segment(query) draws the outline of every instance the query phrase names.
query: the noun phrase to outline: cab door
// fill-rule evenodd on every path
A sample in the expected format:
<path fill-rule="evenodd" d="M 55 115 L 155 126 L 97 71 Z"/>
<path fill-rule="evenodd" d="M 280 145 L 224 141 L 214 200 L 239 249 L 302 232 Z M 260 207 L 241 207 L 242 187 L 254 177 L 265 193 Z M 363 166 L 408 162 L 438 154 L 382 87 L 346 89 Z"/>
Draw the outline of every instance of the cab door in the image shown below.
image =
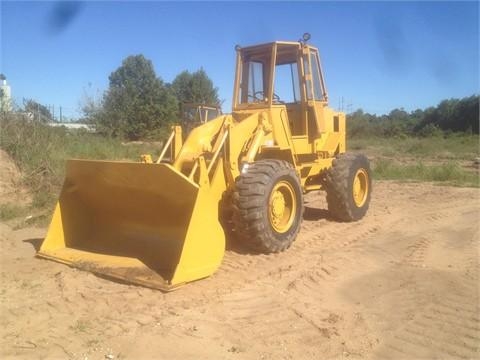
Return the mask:
<path fill-rule="evenodd" d="M 308 129 L 308 136 L 311 143 L 323 133 L 327 131 L 324 119 L 324 111 L 327 104 L 327 95 L 320 64 L 318 50 L 305 46 L 302 49 L 302 68 L 304 76 L 304 104 L 305 108 L 304 115 L 306 118 Z"/>

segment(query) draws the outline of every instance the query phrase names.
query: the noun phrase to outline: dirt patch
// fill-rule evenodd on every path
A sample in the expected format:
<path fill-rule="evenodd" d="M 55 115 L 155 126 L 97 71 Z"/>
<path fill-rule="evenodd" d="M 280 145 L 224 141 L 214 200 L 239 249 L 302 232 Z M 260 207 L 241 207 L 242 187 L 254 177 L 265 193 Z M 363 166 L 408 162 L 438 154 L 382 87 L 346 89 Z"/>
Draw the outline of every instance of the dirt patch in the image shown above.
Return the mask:
<path fill-rule="evenodd" d="M 313 194 L 307 195 L 305 217 L 299 237 L 287 252 L 266 256 L 227 251 L 221 268 L 212 277 L 192 283 L 168 294 L 145 288 L 117 283 L 54 262 L 34 258 L 46 230 L 33 228 L 14 231 L 0 223 L 1 278 L 0 303 L 0 354 L 1 358 L 146 359 L 465 359 L 480 358 L 479 275 L 479 231 L 480 190 L 437 186 L 417 183 L 400 184 L 386 181 L 375 183 L 370 211 L 362 221 L 354 223 L 337 223 L 329 218 L 323 195 Z"/>
<path fill-rule="evenodd" d="M 27 191 L 22 185 L 22 175 L 15 163 L 11 158 L 4 150 L 0 149 L 0 204 L 21 204 L 23 205 L 29 203 L 31 199 Z"/>

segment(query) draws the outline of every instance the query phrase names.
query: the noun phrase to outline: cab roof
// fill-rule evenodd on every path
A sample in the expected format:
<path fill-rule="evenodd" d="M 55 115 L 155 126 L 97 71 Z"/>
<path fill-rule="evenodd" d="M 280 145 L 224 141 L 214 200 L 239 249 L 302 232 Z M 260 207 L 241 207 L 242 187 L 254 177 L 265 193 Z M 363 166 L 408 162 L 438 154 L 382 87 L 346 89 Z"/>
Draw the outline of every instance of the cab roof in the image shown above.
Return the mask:
<path fill-rule="evenodd" d="M 272 49 L 274 45 L 277 45 L 276 58 L 276 63 L 278 64 L 294 62 L 298 56 L 298 50 L 305 46 L 311 49 L 317 50 L 316 48 L 308 44 L 299 41 L 295 42 L 281 41 L 277 41 L 273 42 L 254 45 L 244 47 L 236 46 L 237 51 L 241 53 L 243 57 L 253 60 L 264 60 L 270 58 Z"/>

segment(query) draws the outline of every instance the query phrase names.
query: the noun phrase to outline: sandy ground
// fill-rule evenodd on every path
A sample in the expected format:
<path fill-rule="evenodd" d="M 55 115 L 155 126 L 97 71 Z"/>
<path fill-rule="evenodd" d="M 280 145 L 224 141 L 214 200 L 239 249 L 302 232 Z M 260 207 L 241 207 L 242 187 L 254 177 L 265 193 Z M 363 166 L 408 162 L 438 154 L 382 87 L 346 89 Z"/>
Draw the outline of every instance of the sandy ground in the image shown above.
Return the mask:
<path fill-rule="evenodd" d="M 33 257 L 47 230 L 35 228 L 15 230 L 0 223 L 1 278 L 0 303 L 0 358 L 119 359 L 459 359 L 480 359 L 479 250 L 480 191 L 476 189 L 445 187 L 414 183 L 376 182 L 370 211 L 362 221 L 355 223 L 337 223 L 328 218 L 323 195 L 308 194 L 302 231 L 293 246 L 284 253 L 270 256 L 245 254 L 240 251 L 227 250 L 222 267 L 211 277 L 188 285 L 168 294 L 145 288 L 117 283 L 53 262 Z"/>
<path fill-rule="evenodd" d="M 4 150 L 0 148 L 0 205 L 5 204 L 10 204 L 25 205 L 31 201 L 31 196 L 25 188 L 21 186 L 22 174 L 14 162 Z"/>

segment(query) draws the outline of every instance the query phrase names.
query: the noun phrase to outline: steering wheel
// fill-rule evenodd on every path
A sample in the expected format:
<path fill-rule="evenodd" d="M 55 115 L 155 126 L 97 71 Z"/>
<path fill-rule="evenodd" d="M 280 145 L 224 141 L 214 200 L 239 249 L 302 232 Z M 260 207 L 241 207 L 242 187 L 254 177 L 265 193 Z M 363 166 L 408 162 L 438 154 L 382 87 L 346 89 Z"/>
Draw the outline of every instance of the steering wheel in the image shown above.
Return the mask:
<path fill-rule="evenodd" d="M 254 99 L 255 102 L 263 102 L 265 97 L 263 91 L 256 91 L 253 95 L 249 94 L 248 97 Z M 273 93 L 273 101 L 276 103 L 280 103 L 284 104 L 285 102 L 281 100 L 280 99 L 279 95 L 278 95 L 275 93 Z"/>
<path fill-rule="evenodd" d="M 280 99 L 279 95 L 278 95 L 275 93 L 273 93 L 273 101 L 274 103 L 285 104 L 285 102 Z"/>
<path fill-rule="evenodd" d="M 262 91 L 257 91 L 252 94 L 248 94 L 248 97 L 253 99 L 255 103 L 256 102 L 263 102 L 264 100 L 264 92 Z"/>

